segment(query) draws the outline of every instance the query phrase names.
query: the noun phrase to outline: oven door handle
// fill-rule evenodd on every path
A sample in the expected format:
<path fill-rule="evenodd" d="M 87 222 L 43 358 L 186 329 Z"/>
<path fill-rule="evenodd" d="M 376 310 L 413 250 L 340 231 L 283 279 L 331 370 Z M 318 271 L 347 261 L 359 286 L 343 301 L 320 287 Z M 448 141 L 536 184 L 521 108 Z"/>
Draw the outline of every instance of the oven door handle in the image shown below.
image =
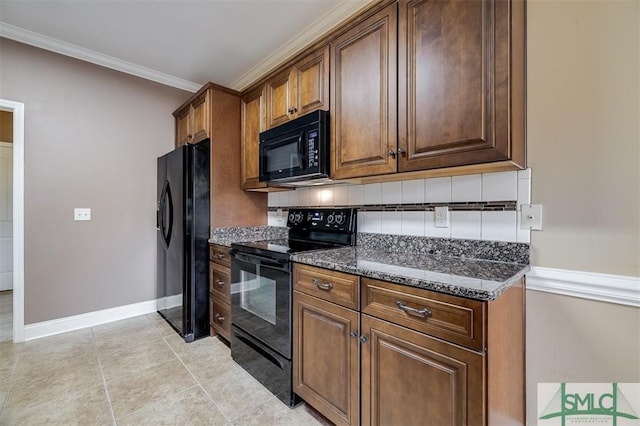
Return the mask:
<path fill-rule="evenodd" d="M 288 261 L 284 260 L 272 259 L 267 257 L 251 254 L 242 253 L 234 249 L 230 250 L 230 255 L 240 261 L 251 263 L 257 263 L 261 265 L 268 266 L 279 269 L 284 270 L 288 270 Z"/>

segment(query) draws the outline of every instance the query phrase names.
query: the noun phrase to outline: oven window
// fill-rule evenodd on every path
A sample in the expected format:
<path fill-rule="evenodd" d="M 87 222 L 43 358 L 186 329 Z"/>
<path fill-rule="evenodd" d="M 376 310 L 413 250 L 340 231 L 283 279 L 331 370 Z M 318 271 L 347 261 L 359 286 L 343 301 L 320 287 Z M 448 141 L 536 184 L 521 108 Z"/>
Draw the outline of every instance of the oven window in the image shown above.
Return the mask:
<path fill-rule="evenodd" d="M 240 288 L 240 304 L 243 309 L 276 326 L 276 281 L 264 276 L 260 276 L 260 267 L 258 266 L 256 271 L 257 275 L 245 270 L 241 270 Z"/>
<path fill-rule="evenodd" d="M 298 152 L 298 139 L 297 137 L 289 143 L 284 144 L 277 147 L 269 148 L 266 152 L 267 159 L 266 160 L 266 170 L 269 172 L 274 172 L 296 168 L 300 168 L 300 160 Z"/>

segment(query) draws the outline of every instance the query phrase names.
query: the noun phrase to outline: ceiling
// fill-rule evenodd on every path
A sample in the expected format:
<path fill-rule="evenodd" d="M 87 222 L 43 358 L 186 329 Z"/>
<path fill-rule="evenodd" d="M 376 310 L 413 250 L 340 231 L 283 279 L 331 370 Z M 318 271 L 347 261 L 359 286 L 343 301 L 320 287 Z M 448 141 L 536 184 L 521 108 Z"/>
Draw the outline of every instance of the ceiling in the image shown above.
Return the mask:
<path fill-rule="evenodd" d="M 241 91 L 259 77 L 368 4 L 370 0 L 22 0 L 0 0 L 0 36 L 26 43 L 193 92 L 209 81 Z"/>

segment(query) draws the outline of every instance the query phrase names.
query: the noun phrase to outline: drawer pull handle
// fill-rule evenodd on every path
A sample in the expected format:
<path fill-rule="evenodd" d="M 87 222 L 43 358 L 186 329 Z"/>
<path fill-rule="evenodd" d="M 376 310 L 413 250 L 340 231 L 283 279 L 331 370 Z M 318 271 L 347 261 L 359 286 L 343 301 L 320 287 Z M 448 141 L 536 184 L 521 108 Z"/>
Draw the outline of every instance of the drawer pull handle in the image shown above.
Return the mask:
<path fill-rule="evenodd" d="M 327 291 L 332 289 L 333 288 L 333 284 L 331 283 L 323 283 L 318 280 L 319 279 L 314 278 L 313 280 L 313 284 L 314 284 L 320 289 L 325 290 Z"/>
<path fill-rule="evenodd" d="M 217 254 L 216 252 L 215 257 L 220 260 L 224 258 L 224 254 L 218 253 Z"/>
<path fill-rule="evenodd" d="M 224 281 L 218 280 L 216 280 L 216 282 L 217 286 L 221 288 L 224 287 Z"/>
<path fill-rule="evenodd" d="M 408 306 L 402 301 L 397 301 L 396 304 L 398 308 L 410 314 L 423 316 L 426 317 L 431 315 L 431 311 L 427 308 L 420 309 L 416 309 Z"/>
<path fill-rule="evenodd" d="M 217 314 L 216 313 L 215 318 L 218 322 L 223 322 L 225 318 L 219 314 Z"/>

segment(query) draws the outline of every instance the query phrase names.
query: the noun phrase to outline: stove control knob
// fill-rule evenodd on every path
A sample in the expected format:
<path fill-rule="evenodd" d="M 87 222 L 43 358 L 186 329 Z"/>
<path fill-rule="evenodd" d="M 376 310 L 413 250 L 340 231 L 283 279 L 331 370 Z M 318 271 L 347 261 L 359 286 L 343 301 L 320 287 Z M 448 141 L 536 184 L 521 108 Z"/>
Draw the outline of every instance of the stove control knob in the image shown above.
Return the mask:
<path fill-rule="evenodd" d="M 338 225 L 342 225 L 343 224 L 345 220 L 345 216 L 344 213 L 340 213 L 340 214 L 336 216 L 335 221 Z"/>
<path fill-rule="evenodd" d="M 292 213 L 290 213 L 288 217 L 288 218 L 290 222 L 294 222 L 295 220 L 295 215 Z"/>
<path fill-rule="evenodd" d="M 331 224 L 333 223 L 335 218 L 333 213 L 328 216 L 326 222 L 327 220 L 327 224 Z"/>

